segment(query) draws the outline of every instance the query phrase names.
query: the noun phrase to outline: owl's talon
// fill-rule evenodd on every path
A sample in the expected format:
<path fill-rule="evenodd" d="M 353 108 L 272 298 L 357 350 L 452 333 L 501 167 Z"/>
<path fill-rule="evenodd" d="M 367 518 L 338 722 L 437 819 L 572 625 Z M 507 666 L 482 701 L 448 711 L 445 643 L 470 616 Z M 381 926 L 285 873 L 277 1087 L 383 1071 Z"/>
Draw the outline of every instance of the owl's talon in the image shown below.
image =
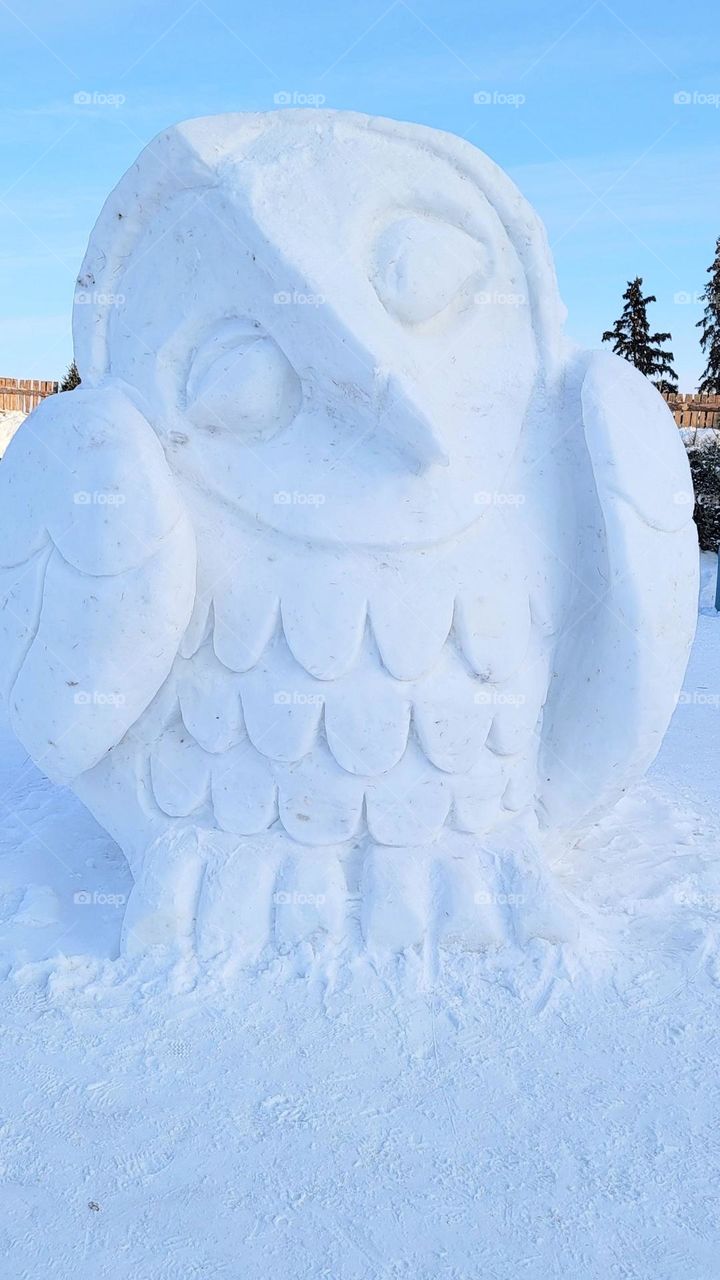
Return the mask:
<path fill-rule="evenodd" d="M 122 952 L 129 956 L 138 956 L 157 948 L 186 955 L 195 951 L 195 915 L 205 866 L 197 833 L 192 829 L 172 830 L 158 839 L 145 851 L 139 874 L 130 894 L 124 916 L 121 943 Z"/>
<path fill-rule="evenodd" d="M 379 956 L 403 951 L 424 944 L 431 913 L 430 878 L 430 858 L 427 848 L 403 848 L 375 845 L 369 848 L 365 855 L 360 887 L 361 895 L 361 927 L 364 944 L 370 956 Z"/>
<path fill-rule="evenodd" d="M 231 839 L 231 847 L 218 857 L 208 859 L 198 902 L 195 925 L 197 956 L 205 963 L 229 957 L 250 963 L 259 957 L 272 940 L 273 895 L 280 859 L 280 854 L 271 836 L 254 839 Z"/>
<path fill-rule="evenodd" d="M 504 840 L 500 832 L 491 852 L 491 872 L 488 878 L 486 895 L 500 911 L 504 922 L 507 942 L 523 947 L 533 939 L 539 938 L 551 942 L 571 942 L 577 938 L 579 930 L 578 912 L 559 879 L 548 866 L 542 849 L 521 830 L 511 826 Z"/>
<path fill-rule="evenodd" d="M 497 895 L 490 891 L 488 869 L 473 837 L 462 837 L 464 847 L 437 861 L 434 872 L 435 878 L 438 922 L 437 929 L 440 944 L 447 947 L 473 951 L 500 946 L 507 941 L 507 925 Z"/>
<path fill-rule="evenodd" d="M 277 877 L 273 894 L 275 942 L 280 949 L 292 948 L 302 943 L 320 939 L 337 944 L 341 943 L 347 912 L 347 891 L 343 867 L 337 850 L 326 846 L 319 849 L 296 847 L 286 857 Z"/>

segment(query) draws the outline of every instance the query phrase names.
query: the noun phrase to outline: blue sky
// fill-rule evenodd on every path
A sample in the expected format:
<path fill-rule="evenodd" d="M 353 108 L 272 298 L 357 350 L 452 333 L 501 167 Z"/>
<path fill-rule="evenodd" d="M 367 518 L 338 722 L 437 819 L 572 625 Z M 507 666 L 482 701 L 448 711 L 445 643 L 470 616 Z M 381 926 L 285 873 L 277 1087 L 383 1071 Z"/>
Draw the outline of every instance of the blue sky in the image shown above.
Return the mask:
<path fill-rule="evenodd" d="M 60 376 L 71 357 L 70 314 L 74 280 L 91 227 L 107 194 L 147 141 L 175 120 L 216 112 L 273 109 L 276 94 L 322 95 L 327 105 L 422 122 L 464 135 L 507 169 L 546 222 L 569 315 L 568 332 L 592 346 L 617 316 L 626 279 L 638 274 L 659 302 L 650 311 L 654 328 L 671 330 L 681 390 L 693 390 L 703 363 L 694 323 L 702 313 L 698 298 L 720 229 L 720 65 L 717 53 L 717 0 L 661 0 L 480 3 L 476 0 L 280 0 L 258 5 L 220 0 L 111 0 L 0 2 L 3 77 L 0 86 L 0 376 Z M 80 92 L 96 96 L 94 103 L 75 102 Z M 124 98 L 120 106 L 101 101 L 100 95 Z M 490 96 L 488 104 L 474 102 L 478 92 Z"/>

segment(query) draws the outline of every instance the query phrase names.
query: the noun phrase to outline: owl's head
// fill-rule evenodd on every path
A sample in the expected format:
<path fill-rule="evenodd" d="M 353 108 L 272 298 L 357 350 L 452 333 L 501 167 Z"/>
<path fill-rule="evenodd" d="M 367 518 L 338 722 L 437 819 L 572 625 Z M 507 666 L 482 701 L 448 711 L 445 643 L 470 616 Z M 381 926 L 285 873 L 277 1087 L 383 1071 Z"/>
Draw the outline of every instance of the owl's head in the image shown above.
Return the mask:
<path fill-rule="evenodd" d="M 238 512 L 295 536 L 333 542 L 420 545 L 453 535 L 483 516 L 477 495 L 499 489 L 512 460 L 535 392 L 553 380 L 560 355 L 561 307 L 542 227 L 515 187 L 489 159 L 466 142 L 434 130 L 339 111 L 294 110 L 212 117 L 181 124 L 154 139 L 111 195 L 98 219 L 79 277 L 74 314 L 75 355 L 85 386 L 120 381 L 161 438 L 173 471 Z"/>

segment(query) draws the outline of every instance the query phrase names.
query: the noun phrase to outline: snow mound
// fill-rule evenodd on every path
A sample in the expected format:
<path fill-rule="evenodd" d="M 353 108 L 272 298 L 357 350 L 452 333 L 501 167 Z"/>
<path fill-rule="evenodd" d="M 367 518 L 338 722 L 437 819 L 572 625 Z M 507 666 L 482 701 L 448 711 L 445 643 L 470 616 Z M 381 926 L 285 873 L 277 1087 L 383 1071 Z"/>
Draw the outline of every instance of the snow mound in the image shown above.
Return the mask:
<path fill-rule="evenodd" d="M 0 411 L 0 458 L 3 455 L 10 440 L 25 419 L 26 415 L 19 411 Z"/>

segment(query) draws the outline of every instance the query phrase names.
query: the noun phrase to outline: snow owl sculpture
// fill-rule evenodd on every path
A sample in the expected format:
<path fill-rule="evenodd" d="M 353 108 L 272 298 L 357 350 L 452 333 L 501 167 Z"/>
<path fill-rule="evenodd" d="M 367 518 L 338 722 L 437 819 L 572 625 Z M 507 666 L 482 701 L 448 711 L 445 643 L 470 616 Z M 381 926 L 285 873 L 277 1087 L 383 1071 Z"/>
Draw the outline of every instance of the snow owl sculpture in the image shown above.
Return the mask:
<path fill-rule="evenodd" d="M 471 144 L 431 129 L 341 112 L 304 110 L 207 118 L 174 127 L 153 141 L 111 194 L 94 229 L 78 282 L 73 328 L 81 388 L 45 400 L 16 434 L 1 465 L 1 665 L 11 724 L 32 758 L 52 779 L 69 784 L 123 848 L 135 878 L 123 935 L 130 952 L 164 944 L 202 957 L 255 956 L 266 947 L 364 947 L 379 953 L 450 943 L 478 949 L 536 935 L 562 939 L 575 925 L 551 868 L 553 856 L 617 799 L 654 757 L 678 696 L 694 629 L 697 562 L 690 479 L 682 442 L 661 396 L 635 369 L 607 352 L 583 353 L 562 338 L 563 311 L 542 226 L 507 177 Z"/>

